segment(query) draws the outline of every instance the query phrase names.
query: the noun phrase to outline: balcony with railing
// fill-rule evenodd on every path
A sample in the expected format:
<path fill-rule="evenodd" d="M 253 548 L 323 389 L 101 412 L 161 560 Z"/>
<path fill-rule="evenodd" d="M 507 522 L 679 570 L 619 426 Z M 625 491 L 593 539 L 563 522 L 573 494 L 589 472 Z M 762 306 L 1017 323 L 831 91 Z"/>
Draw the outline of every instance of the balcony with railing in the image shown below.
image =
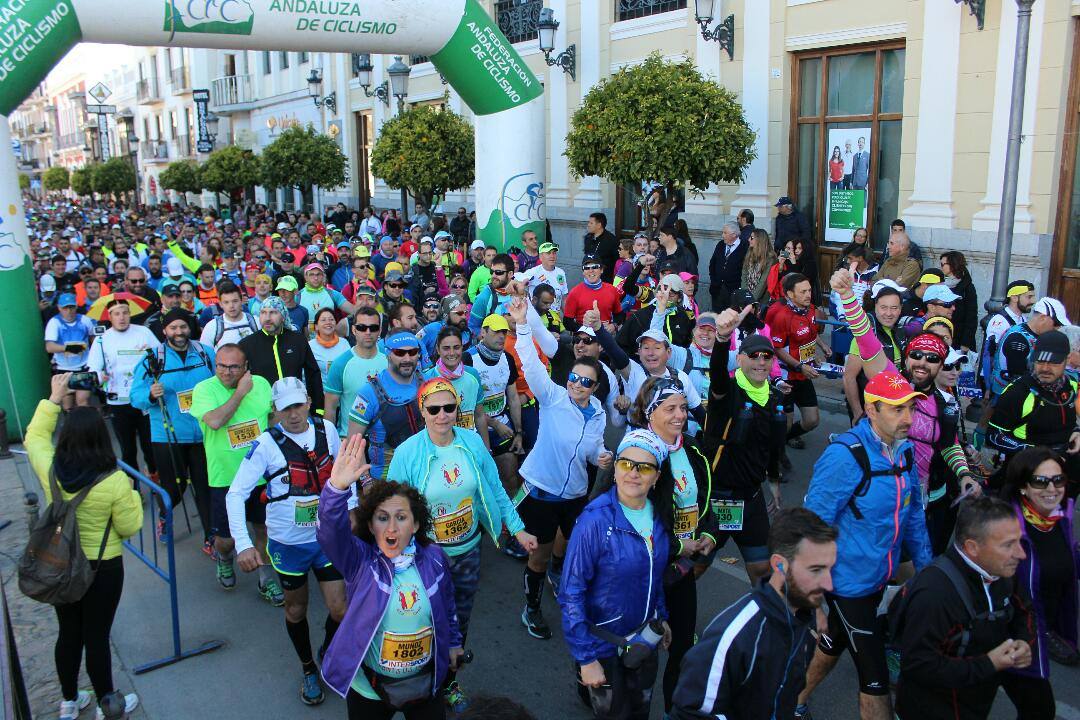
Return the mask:
<path fill-rule="evenodd" d="M 81 147 L 85 144 L 86 135 L 79 131 L 74 133 L 66 133 L 59 136 L 56 146 L 58 150 Z"/>
<path fill-rule="evenodd" d="M 249 109 L 255 98 L 253 90 L 252 76 L 247 74 L 220 77 L 211 82 L 211 102 L 216 113 L 226 113 Z"/>
<path fill-rule="evenodd" d="M 144 160 L 148 162 L 165 162 L 169 160 L 168 143 L 163 140 L 151 140 L 141 142 L 140 152 Z"/>
<path fill-rule="evenodd" d="M 40 123 L 33 124 L 29 126 L 31 136 L 32 135 L 37 135 L 42 136 L 51 134 L 51 128 L 48 122 L 38 122 Z"/>
<path fill-rule="evenodd" d="M 138 80 L 136 84 L 136 91 L 137 101 L 141 104 L 147 104 L 161 101 L 161 95 L 156 78 Z"/>
<path fill-rule="evenodd" d="M 624 21 L 687 8 L 687 0 L 617 0 L 616 9 L 616 21 Z"/>
<path fill-rule="evenodd" d="M 180 66 L 182 67 L 172 68 L 170 72 L 170 82 L 173 93 L 178 94 L 189 92 L 191 90 L 190 69 L 186 66 Z"/>

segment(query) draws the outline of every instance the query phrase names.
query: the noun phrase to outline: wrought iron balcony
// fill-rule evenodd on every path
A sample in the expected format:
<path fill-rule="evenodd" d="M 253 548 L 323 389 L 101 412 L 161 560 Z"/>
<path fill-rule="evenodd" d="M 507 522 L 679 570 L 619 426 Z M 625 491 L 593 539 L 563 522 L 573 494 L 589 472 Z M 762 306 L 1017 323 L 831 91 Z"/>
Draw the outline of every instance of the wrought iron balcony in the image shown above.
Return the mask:
<path fill-rule="evenodd" d="M 540 12 L 543 8 L 543 0 L 495 0 L 495 15 L 498 26 L 507 37 L 511 43 L 518 43 L 538 39 L 538 24 Z"/>
<path fill-rule="evenodd" d="M 687 0 L 617 0 L 616 13 L 616 21 L 624 21 L 687 8 Z"/>
<path fill-rule="evenodd" d="M 251 74 L 225 76 L 215 79 L 211 82 L 211 101 L 216 113 L 226 113 L 239 110 L 249 109 L 245 106 L 255 101 Z"/>
<path fill-rule="evenodd" d="M 170 82 L 173 93 L 180 94 L 190 91 L 191 87 L 190 72 L 189 68 L 185 66 L 174 68 L 170 70 Z"/>
<path fill-rule="evenodd" d="M 140 151 L 143 159 L 149 162 L 161 162 L 169 160 L 168 143 L 163 140 L 142 141 Z"/>
<path fill-rule="evenodd" d="M 136 91 L 137 101 L 141 104 L 147 104 L 160 101 L 161 96 L 156 78 L 139 80 L 136 85 Z"/>

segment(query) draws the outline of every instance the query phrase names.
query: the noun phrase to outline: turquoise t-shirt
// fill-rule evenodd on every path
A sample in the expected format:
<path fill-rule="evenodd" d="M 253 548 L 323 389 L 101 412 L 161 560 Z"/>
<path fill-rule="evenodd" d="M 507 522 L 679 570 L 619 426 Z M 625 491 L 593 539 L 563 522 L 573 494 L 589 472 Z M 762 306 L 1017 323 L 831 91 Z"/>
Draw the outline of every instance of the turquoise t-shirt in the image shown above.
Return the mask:
<path fill-rule="evenodd" d="M 394 678 L 407 677 L 418 673 L 431 657 L 434 647 L 434 632 L 430 603 L 425 587 L 415 566 L 411 566 L 406 570 L 394 575 L 388 607 L 365 655 L 364 664 L 378 674 Z M 362 671 L 359 668 L 351 684 L 352 688 L 364 697 L 373 700 L 379 699 Z"/>
<path fill-rule="evenodd" d="M 477 495 L 478 481 L 471 464 L 462 449 L 452 445 L 447 447 L 435 447 L 435 455 L 430 464 L 425 495 L 432 517 L 432 538 L 452 557 L 464 554 L 475 548 L 480 540 L 477 512 L 482 510 L 474 506 L 473 498 Z"/>
<path fill-rule="evenodd" d="M 680 540 L 689 540 L 693 538 L 698 522 L 700 510 L 697 503 L 698 497 L 698 487 L 695 475 L 689 461 L 685 448 L 680 448 L 669 456 L 674 481 L 675 523 L 674 529 L 676 537 Z"/>
<path fill-rule="evenodd" d="M 306 287 L 302 288 L 296 297 L 297 303 L 308 311 L 308 325 L 306 329 L 296 328 L 302 332 L 306 332 L 305 337 L 310 340 L 314 335 L 314 319 L 319 309 L 326 307 L 336 309 L 346 302 L 344 296 L 336 290 L 324 286 L 317 291 L 313 292 Z"/>
<path fill-rule="evenodd" d="M 377 375 L 388 367 L 386 355 L 377 352 L 372 358 L 360 358 L 351 350 L 335 359 L 326 375 L 324 386 L 325 391 L 340 396 L 338 407 L 337 426 L 339 434 L 342 438 L 346 437 L 348 426 L 348 413 L 354 402 L 357 393 L 367 382 L 370 377 Z"/>
<path fill-rule="evenodd" d="M 371 475 L 377 479 L 385 479 L 395 449 L 385 446 L 387 434 L 380 412 L 380 401 L 371 383 L 367 382 L 360 388 L 348 413 L 348 420 L 368 426 L 366 436 L 368 440 L 368 458 L 371 464 Z M 410 383 L 403 385 L 394 380 L 388 370 L 379 373 L 378 378 L 381 385 L 391 403 L 395 405 L 406 405 L 415 401 L 419 387 L 419 377 L 415 374 Z"/>
<path fill-rule="evenodd" d="M 464 372 L 462 376 L 451 381 L 460 398 L 458 418 L 455 424 L 459 427 L 467 429 L 475 429 L 475 411 L 478 404 L 482 403 L 483 399 L 482 381 L 478 372 L 472 367 L 464 365 Z M 433 367 L 422 374 L 426 381 L 440 376 L 438 369 Z"/>
<path fill-rule="evenodd" d="M 650 500 L 646 499 L 644 507 L 639 510 L 632 509 L 621 503 L 620 506 L 624 514 L 635 530 L 644 538 L 651 554 L 654 545 L 653 540 L 654 513 L 652 504 Z"/>

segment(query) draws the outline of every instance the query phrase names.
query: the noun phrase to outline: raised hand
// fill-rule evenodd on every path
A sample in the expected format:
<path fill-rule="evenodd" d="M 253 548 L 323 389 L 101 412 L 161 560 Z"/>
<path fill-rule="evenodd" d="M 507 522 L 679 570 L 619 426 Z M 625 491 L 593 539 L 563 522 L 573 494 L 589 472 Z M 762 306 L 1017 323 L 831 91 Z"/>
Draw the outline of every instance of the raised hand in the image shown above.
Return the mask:
<path fill-rule="evenodd" d="M 527 310 L 526 301 L 521 297 L 515 297 L 507 307 L 507 312 L 515 324 L 519 325 L 523 325 L 527 323 Z"/>
<path fill-rule="evenodd" d="M 340 490 L 346 490 L 370 471 L 370 464 L 367 463 L 365 454 L 366 446 L 366 439 L 361 435 L 351 435 L 341 447 L 332 469 L 329 481 L 334 487 Z"/>
<path fill-rule="evenodd" d="M 830 279 L 830 287 L 842 297 L 852 294 L 853 277 L 851 273 L 848 269 L 842 268 L 835 271 Z"/>

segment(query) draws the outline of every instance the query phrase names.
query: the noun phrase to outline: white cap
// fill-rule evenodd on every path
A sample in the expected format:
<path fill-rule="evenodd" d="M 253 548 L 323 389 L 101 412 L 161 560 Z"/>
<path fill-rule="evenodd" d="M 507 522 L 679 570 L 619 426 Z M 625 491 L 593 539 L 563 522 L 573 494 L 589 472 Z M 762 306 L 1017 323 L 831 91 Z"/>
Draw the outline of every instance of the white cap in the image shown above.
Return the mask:
<path fill-rule="evenodd" d="M 1037 301 L 1032 308 L 1030 312 L 1037 313 L 1049 316 L 1054 320 L 1057 325 L 1071 325 L 1064 305 L 1057 299 L 1050 297 L 1044 297 Z"/>
<path fill-rule="evenodd" d="M 280 411 L 294 405 L 307 402 L 308 397 L 305 385 L 301 380 L 295 377 L 288 376 L 280 379 L 272 385 L 272 399 L 275 410 Z"/>
<path fill-rule="evenodd" d="M 184 269 L 181 261 L 175 257 L 170 257 L 166 262 L 166 274 L 172 277 L 177 277 L 183 275 Z"/>
<path fill-rule="evenodd" d="M 883 288 L 890 288 L 900 293 L 905 293 L 907 289 L 890 279 L 883 279 L 874 283 L 871 288 L 871 297 L 875 299 Z"/>
<path fill-rule="evenodd" d="M 470 250 L 477 249 L 485 249 L 486 247 L 485 243 L 482 240 L 478 239 L 472 242 L 470 246 Z"/>
<path fill-rule="evenodd" d="M 41 276 L 40 281 L 40 290 L 43 292 L 56 292 L 56 286 L 55 279 L 50 275 L 46 274 Z"/>
<path fill-rule="evenodd" d="M 678 275 L 673 273 L 665 276 L 661 279 L 659 284 L 666 286 L 671 290 L 682 293 L 685 292 L 685 285 L 682 279 Z"/>
<path fill-rule="evenodd" d="M 595 339 L 596 338 L 596 334 L 592 327 L 585 325 L 581 325 L 575 332 L 575 334 L 583 334 Z"/>
<path fill-rule="evenodd" d="M 289 229 L 290 226 L 285 222 L 279 222 L 276 227 L 276 229 L 280 231 L 283 230 Z"/>
<path fill-rule="evenodd" d="M 637 341 L 639 345 L 644 339 L 650 339 L 664 344 L 670 346 L 670 342 L 662 330 L 654 329 L 650 329 L 638 336 Z"/>
<path fill-rule="evenodd" d="M 967 354 L 954 348 L 949 350 L 949 353 L 944 362 L 945 365 L 951 365 L 959 362 L 964 365 L 968 362 L 968 358 Z"/>

